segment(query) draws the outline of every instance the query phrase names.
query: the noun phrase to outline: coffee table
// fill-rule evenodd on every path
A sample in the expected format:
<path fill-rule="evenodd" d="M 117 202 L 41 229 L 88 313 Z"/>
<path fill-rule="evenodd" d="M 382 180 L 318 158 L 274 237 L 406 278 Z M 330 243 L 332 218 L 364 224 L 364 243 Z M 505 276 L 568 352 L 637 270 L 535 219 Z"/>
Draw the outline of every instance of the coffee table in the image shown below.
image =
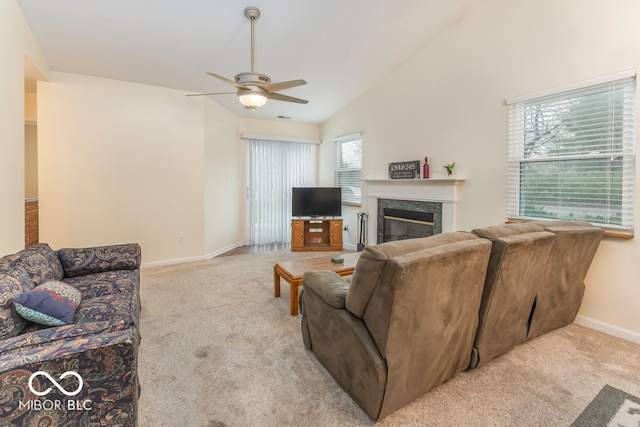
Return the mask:
<path fill-rule="evenodd" d="M 302 277 L 305 272 L 313 270 L 328 270 L 336 272 L 338 275 L 343 276 L 352 275 L 361 252 L 341 254 L 344 259 L 344 263 L 336 264 L 331 262 L 331 256 L 327 256 L 307 259 L 279 262 L 274 265 L 274 297 L 280 297 L 280 280 L 281 278 L 290 284 L 290 314 L 294 316 L 298 315 L 298 287 L 302 285 Z"/>

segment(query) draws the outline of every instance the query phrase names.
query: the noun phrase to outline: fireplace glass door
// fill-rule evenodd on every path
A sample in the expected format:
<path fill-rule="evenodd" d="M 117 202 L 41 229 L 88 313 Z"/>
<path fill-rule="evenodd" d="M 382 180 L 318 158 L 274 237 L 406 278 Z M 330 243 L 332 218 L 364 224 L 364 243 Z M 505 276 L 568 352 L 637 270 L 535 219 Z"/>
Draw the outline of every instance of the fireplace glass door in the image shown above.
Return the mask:
<path fill-rule="evenodd" d="M 384 208 L 383 233 L 383 242 L 410 239 L 430 236 L 434 234 L 433 224 L 434 218 L 433 213 L 427 212 L 423 212 L 409 211 L 397 209 Z"/>

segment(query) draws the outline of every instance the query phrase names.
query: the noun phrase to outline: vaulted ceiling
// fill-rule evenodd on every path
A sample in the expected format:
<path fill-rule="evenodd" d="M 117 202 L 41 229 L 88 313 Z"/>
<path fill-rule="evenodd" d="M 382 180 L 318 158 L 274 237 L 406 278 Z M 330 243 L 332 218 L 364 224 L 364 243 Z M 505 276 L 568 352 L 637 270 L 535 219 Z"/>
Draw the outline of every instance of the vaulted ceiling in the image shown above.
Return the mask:
<path fill-rule="evenodd" d="M 52 70 L 147 84 L 193 92 L 233 92 L 233 87 L 204 73 L 211 72 L 233 79 L 237 73 L 250 71 L 251 37 L 250 23 L 243 13 L 246 6 L 257 6 L 262 14 L 255 24 L 256 48 L 256 71 L 267 75 L 275 82 L 304 78 L 309 84 L 286 90 L 281 93 L 309 100 L 306 106 L 272 100 L 256 111 L 245 110 L 234 95 L 216 95 L 215 100 L 238 116 L 274 120 L 283 115 L 296 122 L 321 123 L 349 103 L 445 30 L 456 23 L 486 0 L 249 0 L 233 1 L 225 0 L 17 0 Z"/>

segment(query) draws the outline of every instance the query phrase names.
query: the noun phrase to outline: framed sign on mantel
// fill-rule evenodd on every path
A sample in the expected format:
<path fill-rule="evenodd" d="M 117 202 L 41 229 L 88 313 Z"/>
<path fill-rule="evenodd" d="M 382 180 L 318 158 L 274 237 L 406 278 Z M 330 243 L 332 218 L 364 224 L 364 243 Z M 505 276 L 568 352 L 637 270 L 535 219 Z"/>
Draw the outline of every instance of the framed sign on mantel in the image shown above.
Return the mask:
<path fill-rule="evenodd" d="M 388 175 L 389 179 L 420 179 L 420 161 L 418 160 L 410 161 L 394 162 L 388 163 Z"/>

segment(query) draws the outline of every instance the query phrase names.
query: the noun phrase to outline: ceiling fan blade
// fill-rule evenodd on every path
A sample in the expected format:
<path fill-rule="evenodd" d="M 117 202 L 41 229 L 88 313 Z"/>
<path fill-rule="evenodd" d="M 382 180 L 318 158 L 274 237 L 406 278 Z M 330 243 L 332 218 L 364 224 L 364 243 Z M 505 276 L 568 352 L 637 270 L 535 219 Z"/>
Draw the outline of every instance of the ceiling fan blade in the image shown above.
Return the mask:
<path fill-rule="evenodd" d="M 307 84 L 306 80 L 299 79 L 295 80 L 277 83 L 262 85 L 261 87 L 271 93 L 286 89 L 295 87 Z"/>
<path fill-rule="evenodd" d="M 246 87 L 222 76 L 213 73 L 207 72 L 206 73 L 206 74 L 226 82 L 230 84 L 239 88 L 246 89 Z"/>
<path fill-rule="evenodd" d="M 269 99 L 277 100 L 282 101 L 298 103 L 302 104 L 306 104 L 310 101 L 302 99 L 301 99 L 278 93 L 270 93 L 269 95 Z"/>
<path fill-rule="evenodd" d="M 203 96 L 214 95 L 233 94 L 237 94 L 237 92 L 219 92 L 215 93 L 206 93 L 190 94 L 185 95 L 187 96 Z"/>

